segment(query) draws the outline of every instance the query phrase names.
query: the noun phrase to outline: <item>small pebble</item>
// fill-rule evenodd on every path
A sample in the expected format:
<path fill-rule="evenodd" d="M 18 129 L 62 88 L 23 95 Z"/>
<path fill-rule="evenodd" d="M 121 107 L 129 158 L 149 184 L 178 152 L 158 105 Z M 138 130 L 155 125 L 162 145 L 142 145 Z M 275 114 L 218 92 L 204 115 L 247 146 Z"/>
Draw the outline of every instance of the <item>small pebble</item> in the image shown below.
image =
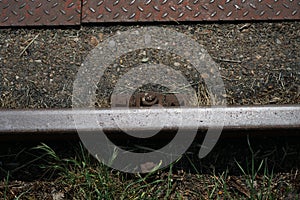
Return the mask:
<path fill-rule="evenodd" d="M 97 46 L 99 42 L 97 38 L 95 36 L 91 36 L 90 41 L 89 40 L 90 45 L 95 46 Z"/>
<path fill-rule="evenodd" d="M 98 37 L 101 43 L 103 41 L 103 37 L 104 37 L 103 33 L 99 33 L 98 36 Z"/>
<path fill-rule="evenodd" d="M 277 44 L 282 44 L 281 40 L 277 38 L 276 41 Z"/>
<path fill-rule="evenodd" d="M 180 65 L 180 63 L 178 62 L 174 62 L 174 66 L 177 67 L 181 66 Z"/>
<path fill-rule="evenodd" d="M 140 61 L 143 63 L 147 63 L 149 60 L 149 58 L 147 57 L 144 58 Z"/>
<path fill-rule="evenodd" d="M 201 76 L 204 80 L 205 79 L 209 78 L 209 75 L 206 73 L 202 73 Z"/>
<path fill-rule="evenodd" d="M 242 73 L 243 75 L 247 75 L 247 70 L 243 69 L 242 68 Z"/>
<path fill-rule="evenodd" d="M 141 55 L 146 56 L 146 51 L 143 51 L 141 54 Z"/>
<path fill-rule="evenodd" d="M 255 59 L 259 59 L 258 60 L 262 58 L 262 56 L 258 55 L 254 56 L 257 58 Z"/>

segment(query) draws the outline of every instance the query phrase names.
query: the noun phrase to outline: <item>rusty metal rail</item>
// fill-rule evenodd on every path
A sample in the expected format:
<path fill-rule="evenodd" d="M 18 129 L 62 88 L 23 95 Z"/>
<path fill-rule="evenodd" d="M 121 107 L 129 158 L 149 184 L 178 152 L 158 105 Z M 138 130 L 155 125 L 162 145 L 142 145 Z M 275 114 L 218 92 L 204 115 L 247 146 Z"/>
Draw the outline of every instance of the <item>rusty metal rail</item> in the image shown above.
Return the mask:
<path fill-rule="evenodd" d="M 128 115 L 128 110 L 122 109 L 114 110 L 71 110 L 0 110 L 0 133 L 8 133 L 12 134 L 27 133 L 43 133 L 76 132 L 76 130 L 98 130 L 99 126 L 89 122 L 90 116 L 97 117 L 99 122 L 104 130 L 111 131 L 116 131 L 120 129 L 115 120 L 122 118 L 128 120 L 128 123 L 123 124 L 123 128 L 127 130 L 157 130 L 162 124 L 154 124 L 150 127 L 145 125 L 146 120 L 159 118 L 163 125 L 164 129 L 173 130 L 177 128 L 186 129 L 186 130 L 195 128 L 195 119 L 198 123 L 197 129 L 204 130 L 208 128 L 218 127 L 224 123 L 224 130 L 246 130 L 291 129 L 300 129 L 300 105 L 291 105 L 289 106 L 266 106 L 244 107 L 213 107 L 191 108 L 174 108 L 152 109 L 131 109 L 131 115 Z M 82 118 L 82 122 L 75 125 L 73 117 Z M 180 128 L 180 119 L 185 116 L 185 122 Z"/>
<path fill-rule="evenodd" d="M 24 26 L 67 25 L 79 25 L 83 23 L 100 22 L 131 22 L 176 21 L 211 21 L 264 20 L 300 20 L 300 0 L 243 0 L 239 1 L 233 0 L 224 0 L 220 1 L 212 0 L 136 0 L 49 0 L 0 0 L 0 26 Z"/>

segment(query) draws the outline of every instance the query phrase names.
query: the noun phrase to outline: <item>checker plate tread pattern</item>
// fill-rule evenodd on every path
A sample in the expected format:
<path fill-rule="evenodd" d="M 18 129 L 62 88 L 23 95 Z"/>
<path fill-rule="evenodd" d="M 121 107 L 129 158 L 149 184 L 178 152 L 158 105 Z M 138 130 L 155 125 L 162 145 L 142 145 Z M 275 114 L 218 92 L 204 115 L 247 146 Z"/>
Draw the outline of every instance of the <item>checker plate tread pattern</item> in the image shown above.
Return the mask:
<path fill-rule="evenodd" d="M 207 0 L 0 0 L 0 26 L 42 26 L 65 25 L 80 25 L 83 23 L 92 23 L 97 22 L 101 23 L 112 22 L 144 22 L 167 21 L 234 21 L 273 20 L 300 20 L 300 0 Z"/>
<path fill-rule="evenodd" d="M 134 22 L 139 21 L 143 22 L 152 21 L 215 21 L 252 20 L 265 20 L 300 19 L 300 0 L 219 0 L 221 1 L 213 0 L 83 0 L 83 8 L 82 21 L 86 23 L 91 22 Z"/>
<path fill-rule="evenodd" d="M 54 25 L 81 25 L 81 0 L 0 0 L 0 26 L 31 26 Z"/>

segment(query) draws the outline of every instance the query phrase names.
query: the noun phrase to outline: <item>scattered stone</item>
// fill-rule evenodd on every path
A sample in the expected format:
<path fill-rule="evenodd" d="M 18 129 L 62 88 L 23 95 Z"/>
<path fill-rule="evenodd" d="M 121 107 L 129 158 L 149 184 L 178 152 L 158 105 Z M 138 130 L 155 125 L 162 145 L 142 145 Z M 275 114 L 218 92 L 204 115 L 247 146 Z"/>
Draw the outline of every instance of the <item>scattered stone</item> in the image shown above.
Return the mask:
<path fill-rule="evenodd" d="M 99 43 L 98 39 L 94 36 L 91 36 L 90 41 L 90 45 L 94 46 L 94 47 L 98 45 Z"/>
<path fill-rule="evenodd" d="M 276 43 L 280 45 L 281 44 L 282 44 L 281 40 L 277 38 L 276 39 Z"/>
<path fill-rule="evenodd" d="M 149 58 L 147 57 L 143 57 L 145 58 L 142 58 L 141 62 L 143 63 L 147 63 L 149 60 Z"/>
<path fill-rule="evenodd" d="M 181 66 L 180 65 L 180 63 L 178 62 L 174 62 L 174 66 L 177 67 Z"/>

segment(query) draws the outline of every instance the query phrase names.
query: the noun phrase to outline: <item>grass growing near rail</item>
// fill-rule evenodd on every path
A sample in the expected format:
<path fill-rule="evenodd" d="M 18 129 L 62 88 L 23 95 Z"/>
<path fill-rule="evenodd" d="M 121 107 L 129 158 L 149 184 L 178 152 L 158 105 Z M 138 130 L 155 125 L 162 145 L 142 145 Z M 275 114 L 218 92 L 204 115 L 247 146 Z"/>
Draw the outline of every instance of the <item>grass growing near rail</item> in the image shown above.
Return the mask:
<path fill-rule="evenodd" d="M 117 199 L 146 199 L 144 198 L 157 199 L 158 197 L 165 198 L 169 198 L 171 193 L 172 185 L 171 174 L 172 176 L 172 167 L 171 165 L 166 179 L 157 178 L 157 173 L 153 172 L 146 175 L 136 174 L 135 175 L 122 173 L 113 170 L 96 161 L 80 146 L 80 150 L 75 158 L 69 159 L 60 159 L 49 146 L 43 144 L 35 149 L 43 150 L 47 154 L 48 164 L 40 167 L 47 169 L 52 174 L 56 174 L 59 176 L 56 180 L 60 185 L 68 186 L 67 193 L 68 198 L 85 199 L 114 199 L 118 197 Z"/>
<path fill-rule="evenodd" d="M 14 170 L 7 170 L 0 166 L 1 170 L 6 172 L 5 176 L 1 179 L 0 190 L 0 197 L 3 199 L 53 199 L 57 200 L 64 199 L 263 199 L 299 199 L 299 174 L 296 168 L 289 172 L 277 170 L 273 155 L 279 152 L 279 150 L 268 151 L 258 150 L 252 146 L 248 138 L 247 145 L 248 154 L 243 156 L 244 160 L 239 157 L 231 158 L 230 153 L 228 156 L 232 162 L 230 163 L 226 162 L 222 151 L 209 156 L 202 161 L 197 160 L 194 155 L 187 153 L 182 158 L 165 169 L 152 172 L 148 174 L 128 174 L 119 172 L 105 166 L 92 158 L 80 144 L 75 147 L 75 153 L 71 155 L 61 155 L 49 145 L 43 143 L 29 150 L 31 155 L 36 155 L 32 160 L 40 160 L 36 165 L 42 173 L 36 179 L 29 181 L 19 181 L 14 179 L 11 173 Z M 285 156 L 282 160 L 292 155 L 299 159 L 298 150 L 285 148 L 282 151 Z M 27 167 L 34 165 L 33 161 Z M 22 170 L 17 173 L 23 173 Z"/>

